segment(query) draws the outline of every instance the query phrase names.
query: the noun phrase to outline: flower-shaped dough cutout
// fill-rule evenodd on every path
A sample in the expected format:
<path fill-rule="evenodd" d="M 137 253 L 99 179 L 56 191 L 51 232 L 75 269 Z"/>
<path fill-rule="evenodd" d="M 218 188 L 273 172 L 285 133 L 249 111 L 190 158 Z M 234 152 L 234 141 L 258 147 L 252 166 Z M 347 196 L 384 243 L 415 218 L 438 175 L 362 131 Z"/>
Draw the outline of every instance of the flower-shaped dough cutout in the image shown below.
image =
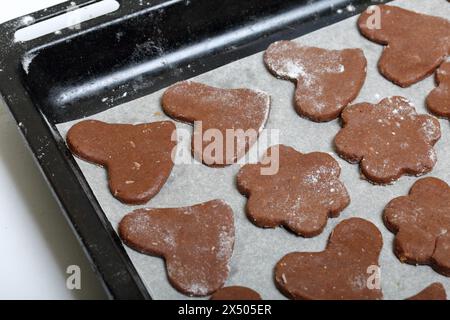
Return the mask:
<path fill-rule="evenodd" d="M 278 41 L 269 46 L 264 55 L 265 64 L 271 73 L 280 78 L 296 82 L 295 101 L 295 108 L 298 114 L 317 122 L 329 121 L 338 117 L 344 107 L 354 100 L 360 92 L 366 77 L 366 68 L 367 62 L 361 49 L 328 50 L 320 48 L 304 46 L 290 41 Z"/>
<path fill-rule="evenodd" d="M 431 91 L 426 100 L 428 109 L 434 114 L 438 116 L 443 117 L 450 118 L 450 59 L 440 66 L 436 73 L 436 82 L 438 83 L 438 87 Z"/>
<path fill-rule="evenodd" d="M 125 216 L 119 224 L 119 234 L 125 244 L 134 249 L 145 254 L 159 256 L 165 259 L 168 278 L 171 284 L 182 293 L 193 296 L 207 296 L 222 287 L 228 277 L 229 269 L 229 262 L 232 255 L 234 243 L 234 221 L 232 209 L 224 202 L 219 199 L 188 207 L 155 209 L 139 209 Z"/>
<path fill-rule="evenodd" d="M 417 294 L 405 300 L 447 300 L 447 297 L 445 289 L 441 283 L 433 283 L 427 287 Z"/>
<path fill-rule="evenodd" d="M 328 217 L 335 217 L 349 205 L 350 199 L 345 187 L 339 179 L 340 167 L 336 160 L 327 153 L 317 152 L 303 154 L 290 147 L 283 145 L 269 147 L 260 164 L 248 164 L 241 168 L 237 177 L 238 190 L 249 198 L 246 207 L 247 215 L 252 222 L 261 227 L 272 228 L 279 226 L 284 226 L 298 235 L 306 237 L 312 237 L 321 233 L 326 225 Z M 278 169 L 271 172 L 264 172 L 269 166 Z"/>
<path fill-rule="evenodd" d="M 217 291 L 211 296 L 210 300 L 223 300 L 221 301 L 230 300 L 262 300 L 260 294 L 253 290 L 249 288 L 241 286 L 231 286 L 222 288 Z"/>
<path fill-rule="evenodd" d="M 279 290 L 288 297 L 294 299 L 321 300 L 345 300 L 382 299 L 382 293 L 376 278 L 380 275 L 379 271 L 378 260 L 383 243 L 380 231 L 369 221 L 359 218 L 350 218 L 339 223 L 332 232 L 325 250 L 321 252 L 295 252 L 285 255 L 277 264 L 275 268 L 275 282 Z"/>
<path fill-rule="evenodd" d="M 194 130 L 191 147 L 194 157 L 208 166 L 221 167 L 235 163 L 246 154 L 250 147 L 255 143 L 267 120 L 270 108 L 270 96 L 264 92 L 247 89 L 222 89 L 190 81 L 185 81 L 176 84 L 165 91 L 162 100 L 163 110 L 169 116 L 177 120 L 194 124 Z"/>
<path fill-rule="evenodd" d="M 389 80 L 402 87 L 407 87 L 419 81 L 432 74 L 450 52 L 450 20 L 418 13 L 393 6 L 386 5 L 372 6 L 360 15 L 358 25 L 361 33 L 370 40 L 386 46 L 379 61 L 378 66 L 380 73 Z"/>
<path fill-rule="evenodd" d="M 410 102 L 405 98 L 396 96 L 384 99 L 376 105 L 368 103 L 360 103 L 347 107 L 342 114 L 343 127 L 335 137 L 335 145 L 337 153 L 343 158 L 352 163 L 360 163 L 360 167 L 363 174 L 370 181 L 377 184 L 390 184 L 405 174 L 416 175 L 424 174 L 432 170 L 436 162 L 436 156 L 433 146 L 440 137 L 440 125 L 438 120 L 428 115 L 418 115 Z"/>
<path fill-rule="evenodd" d="M 97 164 L 106 168 L 108 175 L 109 188 L 114 197 L 127 204 L 143 204 L 147 202 L 157 194 L 165 183 L 169 176 L 173 167 L 172 154 L 176 146 L 176 142 L 172 140 L 172 134 L 177 131 L 173 122 L 167 121 L 148 123 L 135 125 L 127 124 L 111 124 L 94 120 L 84 120 L 71 127 L 66 136 L 68 146 L 72 153 L 84 160 Z"/>
<path fill-rule="evenodd" d="M 395 233 L 394 250 L 398 258 L 403 262 L 414 264 L 425 264 L 429 265 L 436 271 L 446 276 L 450 276 L 450 188 L 447 183 L 439 179 L 430 177 L 418 180 L 412 187 L 408 195 L 396 198 L 389 202 L 384 211 L 383 218 L 388 229 Z"/>

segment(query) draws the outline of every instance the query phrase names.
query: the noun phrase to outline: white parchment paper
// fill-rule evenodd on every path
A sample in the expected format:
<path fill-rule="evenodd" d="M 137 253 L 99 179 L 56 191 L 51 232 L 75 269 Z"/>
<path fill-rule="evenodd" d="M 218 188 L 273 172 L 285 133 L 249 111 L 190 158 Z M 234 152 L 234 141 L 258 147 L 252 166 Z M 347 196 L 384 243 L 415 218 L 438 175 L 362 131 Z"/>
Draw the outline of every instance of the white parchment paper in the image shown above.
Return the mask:
<path fill-rule="evenodd" d="M 393 236 L 383 224 L 381 216 L 383 208 L 392 198 L 406 194 L 417 177 L 403 177 L 392 186 L 375 186 L 360 178 L 359 168 L 342 160 L 333 152 L 332 141 L 340 126 L 337 120 L 320 124 L 299 117 L 293 109 L 294 84 L 288 81 L 279 80 L 270 75 L 263 64 L 262 52 L 196 77 L 194 81 L 225 88 L 237 88 L 244 87 L 264 90 L 272 96 L 272 106 L 266 128 L 281 130 L 280 142 L 293 147 L 302 152 L 322 151 L 332 153 L 342 167 L 341 179 L 345 184 L 351 197 L 351 203 L 338 218 L 329 219 L 327 227 L 321 235 L 308 239 L 298 237 L 282 228 L 262 229 L 255 226 L 247 219 L 244 210 L 247 199 L 237 191 L 235 180 L 240 165 L 235 165 L 225 168 L 211 168 L 198 164 L 179 165 L 175 166 L 169 179 L 158 195 L 148 203 L 146 207 L 173 207 L 186 206 L 214 199 L 224 199 L 234 210 L 236 229 L 236 239 L 229 278 L 225 285 L 241 285 L 250 287 L 261 293 L 264 299 L 283 299 L 283 295 L 276 289 L 273 280 L 273 267 L 282 256 L 293 251 L 323 251 L 331 231 L 340 221 L 352 217 L 361 217 L 374 223 L 383 234 L 384 245 L 380 258 L 382 274 L 382 287 L 385 299 L 401 299 L 411 296 L 435 281 L 443 283 L 450 296 L 450 279 L 440 275 L 427 266 L 413 266 L 401 263 L 395 256 L 392 249 Z M 426 113 L 425 98 L 434 87 L 433 76 L 411 87 L 404 89 L 394 85 L 379 74 L 376 66 L 383 47 L 364 39 L 359 33 L 356 26 L 357 16 L 294 40 L 303 44 L 331 49 L 340 49 L 354 47 L 363 49 L 368 62 L 367 78 L 359 96 L 355 101 L 376 103 L 384 97 L 399 95 L 406 97 L 414 104 L 419 113 Z M 95 115 L 89 118 L 115 123 L 135 123 L 167 120 L 160 106 L 161 91 Z M 158 299 L 184 299 L 188 298 L 174 290 L 167 280 L 164 263 L 161 258 L 144 255 L 127 248 L 128 254 L 153 298 Z M 111 224 L 116 229 L 123 216 L 137 207 L 122 204 L 112 196 L 108 189 L 106 171 L 99 167 L 77 159 L 79 165 Z M 436 176 L 450 183 L 450 133 L 448 121 L 440 119 L 442 137 L 436 145 L 438 163 L 428 176 Z M 450 4 L 445 0 L 399 0 L 390 4 L 428 14 L 450 18 Z M 57 125 L 63 138 L 71 126 L 78 121 Z M 185 139 L 178 144 L 189 153 L 190 139 Z M 192 130 L 190 126 L 177 122 L 177 128 Z M 112 97 L 105 97 L 106 104 Z"/>

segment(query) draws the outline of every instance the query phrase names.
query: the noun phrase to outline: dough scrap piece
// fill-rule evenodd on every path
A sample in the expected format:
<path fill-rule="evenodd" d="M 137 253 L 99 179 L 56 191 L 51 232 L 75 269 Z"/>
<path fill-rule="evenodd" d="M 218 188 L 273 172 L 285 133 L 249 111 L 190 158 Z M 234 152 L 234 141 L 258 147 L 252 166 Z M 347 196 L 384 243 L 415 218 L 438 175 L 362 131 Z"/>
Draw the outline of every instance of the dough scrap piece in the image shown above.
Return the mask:
<path fill-rule="evenodd" d="M 360 15 L 358 22 L 360 32 L 370 40 L 386 46 L 379 61 L 378 66 L 380 72 L 385 78 L 402 87 L 407 87 L 418 82 L 433 73 L 450 53 L 450 21 L 443 18 L 426 15 L 388 5 L 379 5 L 371 7 Z M 379 20 L 375 15 L 379 13 Z"/>
<path fill-rule="evenodd" d="M 155 122 L 135 125 L 127 124 L 111 124 L 94 120 L 84 120 L 71 127 L 66 138 L 68 146 L 72 153 L 84 160 L 105 167 L 108 172 L 108 178 L 109 188 L 114 197 L 126 204 L 145 204 L 158 193 L 167 180 L 173 167 L 172 153 L 176 146 L 176 142 L 171 140 L 172 134 L 177 131 L 174 123 L 169 121 Z"/>
<path fill-rule="evenodd" d="M 238 190 L 249 198 L 246 208 L 247 215 L 251 221 L 260 227 L 272 228 L 283 225 L 298 235 L 306 237 L 312 237 L 321 233 L 326 225 L 328 217 L 337 217 L 341 211 L 345 209 L 351 201 L 343 183 L 339 181 L 340 167 L 337 161 L 327 153 L 317 152 L 303 154 L 290 147 L 283 145 L 277 145 L 269 148 L 261 162 L 257 164 L 248 164 L 241 168 L 237 176 Z M 277 173 L 267 171 L 265 175 L 263 170 L 270 167 L 269 160 L 278 161 L 278 165 L 272 168 L 278 168 Z"/>
<path fill-rule="evenodd" d="M 438 120 L 428 115 L 421 115 L 417 114 L 413 105 L 406 98 L 396 96 L 384 99 L 376 105 L 368 103 L 360 103 L 347 107 L 342 114 L 343 127 L 336 136 L 334 141 L 336 150 L 339 155 L 350 163 L 359 163 L 363 175 L 371 182 L 377 184 L 389 184 L 400 178 L 403 174 L 416 175 L 421 175 L 431 171 L 437 160 L 433 146 L 440 137 L 440 125 Z"/>
<path fill-rule="evenodd" d="M 450 60 L 442 64 L 439 68 L 436 73 L 436 80 L 438 87 L 431 91 L 427 98 L 426 103 L 429 111 L 437 116 L 441 117 L 450 118 Z"/>
<path fill-rule="evenodd" d="M 221 301 L 230 300 L 262 300 L 260 294 L 253 290 L 249 288 L 241 286 L 231 286 L 229 287 L 224 287 L 215 292 L 211 297 L 210 300 L 223 300 Z"/>
<path fill-rule="evenodd" d="M 126 215 L 119 224 L 119 235 L 126 245 L 144 254 L 159 256 L 165 259 L 168 278 L 173 287 L 184 294 L 192 296 L 207 296 L 222 287 L 228 277 L 229 269 L 229 264 L 232 254 L 235 237 L 233 211 L 223 200 L 214 200 L 192 206 L 179 208 L 149 209 L 139 209 Z"/>
<path fill-rule="evenodd" d="M 367 61 L 361 49 L 328 50 L 320 48 L 303 46 L 292 41 L 279 41 L 270 45 L 264 55 L 265 64 L 271 73 L 280 78 L 296 82 L 295 101 L 295 108 L 298 114 L 313 121 L 320 122 L 328 121 L 338 118 L 343 108 L 355 99 L 359 93 L 365 81 Z"/>
<path fill-rule="evenodd" d="M 190 81 L 184 81 L 176 84 L 165 91 L 162 100 L 163 109 L 166 114 L 176 120 L 194 124 L 194 132 L 191 145 L 193 156 L 198 160 L 206 165 L 214 167 L 221 167 L 233 164 L 243 157 L 255 142 L 263 129 L 268 117 L 270 108 L 270 96 L 264 92 L 247 89 L 222 89 Z M 215 134 L 220 134 L 222 138 L 219 144 L 215 144 L 216 140 Z M 246 137 L 241 133 L 248 133 Z M 210 132 L 214 138 L 209 137 Z"/>
<path fill-rule="evenodd" d="M 390 201 L 384 209 L 383 218 L 386 225 L 389 230 L 396 234 L 394 245 L 394 252 L 401 261 L 411 264 L 423 264 L 430 265 L 435 271 L 449 277 L 450 275 L 450 188 L 446 182 L 436 178 L 429 177 L 420 179 L 412 186 L 408 195 L 399 197 Z"/>
<path fill-rule="evenodd" d="M 288 297 L 294 299 L 321 300 L 349 300 L 382 299 L 382 291 L 371 278 L 374 274 L 374 270 L 378 269 L 378 259 L 383 244 L 381 233 L 372 223 L 360 218 L 350 218 L 339 223 L 331 234 L 326 249 L 321 252 L 295 252 L 285 255 L 277 264 L 275 268 L 275 282 L 279 290 Z"/>
<path fill-rule="evenodd" d="M 441 283 L 433 283 L 414 296 L 408 298 L 405 300 L 447 300 L 447 297 L 445 289 Z"/>

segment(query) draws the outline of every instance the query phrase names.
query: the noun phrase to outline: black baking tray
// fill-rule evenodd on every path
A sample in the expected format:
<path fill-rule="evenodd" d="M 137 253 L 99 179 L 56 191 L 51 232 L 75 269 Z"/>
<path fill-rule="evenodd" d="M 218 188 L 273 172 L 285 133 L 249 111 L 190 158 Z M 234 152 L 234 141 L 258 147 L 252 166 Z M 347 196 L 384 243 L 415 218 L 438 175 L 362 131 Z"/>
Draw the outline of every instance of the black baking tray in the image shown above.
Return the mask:
<path fill-rule="evenodd" d="M 125 251 L 121 242 L 99 205 L 64 141 L 54 124 L 82 118 L 154 92 L 175 82 L 186 79 L 265 49 L 272 41 L 295 38 L 359 13 L 368 6 L 387 1 L 377 0 L 199 0 L 119 0 L 120 8 L 115 12 L 84 22 L 77 28 L 70 28 L 26 42 L 14 42 L 14 33 L 24 26 L 24 17 L 18 18 L 0 25 L 0 91 L 2 98 L 16 120 L 19 129 L 100 279 L 109 297 L 113 299 L 152 299 Z M 63 14 L 74 4 L 83 7 L 99 1 L 89 0 L 68 2 L 31 14 L 35 23 Z M 106 102 L 101 98 L 112 94 L 122 98 Z"/>

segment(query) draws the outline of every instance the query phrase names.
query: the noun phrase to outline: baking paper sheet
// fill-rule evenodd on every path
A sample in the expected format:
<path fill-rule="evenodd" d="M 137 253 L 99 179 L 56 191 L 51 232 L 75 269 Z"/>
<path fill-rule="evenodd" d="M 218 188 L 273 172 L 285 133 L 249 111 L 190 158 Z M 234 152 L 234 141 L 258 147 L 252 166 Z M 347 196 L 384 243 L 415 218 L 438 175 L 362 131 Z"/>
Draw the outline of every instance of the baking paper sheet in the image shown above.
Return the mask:
<path fill-rule="evenodd" d="M 414 266 L 400 263 L 393 253 L 392 246 L 394 236 L 383 224 L 381 216 L 383 208 L 392 198 L 406 194 L 417 177 L 403 177 L 391 186 L 375 186 L 361 179 L 358 166 L 347 163 L 334 153 L 332 142 L 340 127 L 338 120 L 320 124 L 298 117 L 293 107 L 294 84 L 288 81 L 279 80 L 269 74 L 263 63 L 262 52 L 198 76 L 194 80 L 218 87 L 231 88 L 248 87 L 265 91 L 272 96 L 272 106 L 266 128 L 280 130 L 280 143 L 291 146 L 304 153 L 315 151 L 331 152 L 339 162 L 342 168 L 341 176 L 351 196 L 351 203 L 338 218 L 329 219 L 326 229 L 321 235 L 308 239 L 298 237 L 282 228 L 270 229 L 258 228 L 247 219 L 244 209 L 247 199 L 237 191 L 235 180 L 239 165 L 222 168 L 210 168 L 200 164 L 176 165 L 161 192 L 148 203 L 146 207 L 174 207 L 187 206 L 214 199 L 223 199 L 233 208 L 235 217 L 236 239 L 229 277 L 226 285 L 243 285 L 254 289 L 260 293 L 264 299 L 284 299 L 283 295 L 276 289 L 273 279 L 273 268 L 280 258 L 293 251 L 320 251 L 324 249 L 330 233 L 339 222 L 350 217 L 361 217 L 374 223 L 383 234 L 384 246 L 380 257 L 382 290 L 386 299 L 403 299 L 415 294 L 433 282 L 442 282 L 450 296 L 450 279 L 440 275 L 427 266 Z M 424 102 L 427 95 L 434 87 L 433 76 L 405 89 L 395 86 L 380 75 L 376 66 L 383 47 L 367 40 L 360 35 L 356 26 L 357 16 L 294 40 L 306 45 L 335 49 L 354 47 L 362 48 L 368 61 L 367 78 L 359 97 L 354 101 L 376 103 L 384 97 L 401 95 L 413 102 L 419 113 L 427 113 Z M 160 106 L 161 91 L 103 112 L 89 118 L 115 123 L 135 123 L 168 120 Z M 128 253 L 143 281 L 154 299 L 184 299 L 188 298 L 172 288 L 167 279 L 164 264 L 161 258 L 144 255 L 127 248 Z M 115 229 L 123 216 L 137 207 L 124 205 L 114 198 L 108 189 L 106 170 L 77 159 L 79 165 L 107 217 Z M 438 163 L 428 176 L 436 176 L 450 183 L 450 137 L 449 122 L 441 119 L 442 137 L 436 145 Z M 450 14 L 450 4 L 445 0 L 399 0 L 390 4 L 424 13 L 449 18 Z M 57 125 L 58 129 L 63 137 L 71 126 L 78 121 Z M 185 138 L 178 145 L 190 154 L 190 139 Z M 192 126 L 176 122 L 177 127 L 192 131 Z"/>

